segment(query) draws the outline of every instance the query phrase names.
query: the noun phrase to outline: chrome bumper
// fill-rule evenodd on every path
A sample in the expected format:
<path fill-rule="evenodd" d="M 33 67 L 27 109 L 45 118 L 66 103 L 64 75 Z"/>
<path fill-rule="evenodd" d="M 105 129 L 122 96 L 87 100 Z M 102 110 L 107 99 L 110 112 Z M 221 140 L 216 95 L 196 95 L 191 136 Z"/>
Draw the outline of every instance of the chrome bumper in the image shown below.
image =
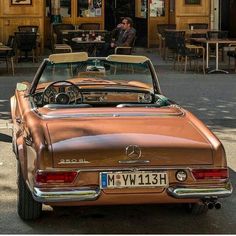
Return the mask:
<path fill-rule="evenodd" d="M 36 201 L 41 202 L 66 202 L 71 201 L 69 202 L 76 201 L 86 201 L 95 200 L 99 197 L 101 190 L 98 188 L 88 188 L 66 189 L 59 189 L 55 188 L 53 189 L 49 189 L 43 188 L 45 189 L 40 189 L 35 187 L 33 193 L 33 197 Z"/>
<path fill-rule="evenodd" d="M 48 203 L 53 202 L 62 202 L 85 201 L 92 201 L 98 199 L 101 193 L 101 189 L 97 187 L 91 188 L 93 187 L 87 187 L 72 189 L 56 189 L 58 188 L 49 189 L 45 188 L 43 189 L 35 187 L 33 193 L 33 197 L 36 201 Z M 199 188 L 198 186 L 194 187 L 167 187 L 167 194 L 172 197 L 179 199 L 193 198 L 197 199 L 212 198 L 222 198 L 227 197 L 231 195 L 233 190 L 231 183 L 226 183 L 225 186 L 219 187 L 205 187 Z"/>
<path fill-rule="evenodd" d="M 167 189 L 167 193 L 171 196 L 175 198 L 181 199 L 192 198 L 222 198 L 230 196 L 232 194 L 233 188 L 230 182 L 229 182 L 224 185 L 225 186 L 219 187 L 200 187 L 202 188 L 196 187 L 170 187 Z"/>

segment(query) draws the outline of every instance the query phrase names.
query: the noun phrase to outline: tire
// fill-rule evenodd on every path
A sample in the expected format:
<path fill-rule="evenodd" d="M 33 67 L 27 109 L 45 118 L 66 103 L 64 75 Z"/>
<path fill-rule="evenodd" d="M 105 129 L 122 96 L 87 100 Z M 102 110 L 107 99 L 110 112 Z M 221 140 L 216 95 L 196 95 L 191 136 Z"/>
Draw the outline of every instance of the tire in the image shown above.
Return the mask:
<path fill-rule="evenodd" d="M 34 220 L 40 217 L 42 212 L 42 203 L 40 203 L 34 200 L 31 192 L 26 184 L 21 171 L 20 164 L 18 161 L 17 172 L 17 185 L 18 189 L 17 202 L 17 212 L 21 219 L 26 220 Z"/>
<path fill-rule="evenodd" d="M 192 203 L 186 204 L 186 206 L 187 212 L 191 214 L 192 215 L 202 215 L 207 213 L 208 211 L 208 206 L 205 204 L 201 202 L 199 203 Z"/>

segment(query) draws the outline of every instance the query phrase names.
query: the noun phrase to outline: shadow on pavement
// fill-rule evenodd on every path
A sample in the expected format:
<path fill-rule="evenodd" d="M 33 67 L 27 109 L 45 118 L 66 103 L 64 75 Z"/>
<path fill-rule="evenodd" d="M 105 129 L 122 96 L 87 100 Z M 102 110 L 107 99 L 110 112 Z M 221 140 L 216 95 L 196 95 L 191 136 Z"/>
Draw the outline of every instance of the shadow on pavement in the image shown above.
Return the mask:
<path fill-rule="evenodd" d="M 12 141 L 12 137 L 6 134 L 0 133 L 0 142 L 4 142 L 11 143 Z"/>

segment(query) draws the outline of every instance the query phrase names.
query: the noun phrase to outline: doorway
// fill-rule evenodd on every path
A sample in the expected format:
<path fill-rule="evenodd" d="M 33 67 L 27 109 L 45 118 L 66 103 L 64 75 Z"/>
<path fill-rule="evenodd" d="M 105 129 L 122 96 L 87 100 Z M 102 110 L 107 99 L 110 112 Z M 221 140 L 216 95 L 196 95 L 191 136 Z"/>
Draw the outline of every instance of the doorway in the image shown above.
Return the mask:
<path fill-rule="evenodd" d="M 113 30 L 116 26 L 118 24 L 121 22 L 121 18 L 125 16 L 130 17 L 132 18 L 134 23 L 134 27 L 136 30 L 136 41 L 135 46 L 141 46 L 146 47 L 147 45 L 147 17 L 145 17 L 139 18 L 135 16 L 135 2 L 138 2 L 134 0 L 108 0 L 106 1 L 105 2 L 105 29 L 109 31 Z M 144 0 L 140 1 L 145 3 L 149 0 Z"/>
<path fill-rule="evenodd" d="M 229 31 L 229 37 L 231 38 L 235 38 L 236 36 L 236 23 L 235 19 L 236 7 L 236 0 L 220 0 L 220 29 Z"/>

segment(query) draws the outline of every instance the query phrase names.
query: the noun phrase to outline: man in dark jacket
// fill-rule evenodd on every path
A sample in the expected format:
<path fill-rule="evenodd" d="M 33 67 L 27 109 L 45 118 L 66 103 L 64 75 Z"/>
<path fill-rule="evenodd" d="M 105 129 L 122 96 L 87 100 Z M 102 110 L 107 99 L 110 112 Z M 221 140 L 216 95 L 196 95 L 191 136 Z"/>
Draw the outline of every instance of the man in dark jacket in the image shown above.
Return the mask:
<path fill-rule="evenodd" d="M 113 39 L 111 43 L 107 43 L 103 46 L 98 54 L 98 56 L 108 56 L 109 54 L 113 54 L 116 47 L 119 46 L 128 46 L 126 47 L 132 46 L 134 39 L 135 39 L 136 31 L 133 27 L 133 23 L 132 19 L 128 17 L 124 17 L 122 20 L 122 23 L 118 24 L 116 28 L 112 31 L 112 37 Z"/>

